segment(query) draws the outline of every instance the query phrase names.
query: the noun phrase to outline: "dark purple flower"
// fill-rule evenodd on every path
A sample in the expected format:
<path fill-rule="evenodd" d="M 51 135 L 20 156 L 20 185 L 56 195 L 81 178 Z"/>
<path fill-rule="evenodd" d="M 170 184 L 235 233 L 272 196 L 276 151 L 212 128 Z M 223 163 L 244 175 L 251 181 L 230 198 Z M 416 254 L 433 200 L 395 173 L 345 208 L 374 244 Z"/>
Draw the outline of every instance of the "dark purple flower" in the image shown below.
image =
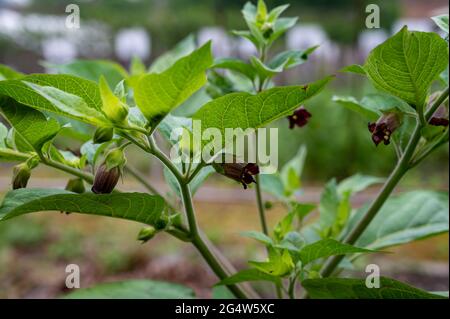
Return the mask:
<path fill-rule="evenodd" d="M 304 106 L 301 106 L 300 108 L 295 111 L 292 115 L 288 116 L 289 124 L 289 128 L 292 129 L 297 125 L 297 126 L 302 127 L 308 123 L 308 119 L 312 116 L 311 113 L 308 112 Z"/>
<path fill-rule="evenodd" d="M 112 192 L 118 181 L 121 175 L 120 167 L 116 166 L 108 170 L 105 163 L 98 168 L 95 176 L 93 185 L 91 189 L 93 193 L 100 194 L 108 194 Z"/>
<path fill-rule="evenodd" d="M 386 145 L 390 144 L 390 138 L 392 134 L 400 125 L 400 119 L 397 113 L 391 112 L 393 113 L 388 113 L 384 114 L 380 117 L 376 123 L 369 123 L 368 126 L 369 131 L 372 133 L 372 141 L 377 145 L 382 142 Z"/>
<path fill-rule="evenodd" d="M 257 164 L 251 163 L 226 163 L 222 165 L 224 175 L 234 180 L 239 182 L 243 185 L 244 189 L 247 189 L 248 185 L 256 182 L 253 177 L 259 173 L 259 168 Z"/>

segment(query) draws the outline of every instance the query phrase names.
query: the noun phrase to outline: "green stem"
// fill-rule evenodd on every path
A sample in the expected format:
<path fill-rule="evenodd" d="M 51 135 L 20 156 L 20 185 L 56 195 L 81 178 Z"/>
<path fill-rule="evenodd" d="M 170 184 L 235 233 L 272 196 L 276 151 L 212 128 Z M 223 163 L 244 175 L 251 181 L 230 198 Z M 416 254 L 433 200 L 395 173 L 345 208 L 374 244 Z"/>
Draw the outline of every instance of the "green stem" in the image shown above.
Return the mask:
<path fill-rule="evenodd" d="M 46 157 L 41 157 L 41 162 L 47 166 L 55 168 L 70 174 L 78 177 L 81 178 L 87 182 L 92 184 L 94 180 L 94 179 L 93 175 L 75 168 L 68 166 L 50 159 L 44 158 Z"/>
<path fill-rule="evenodd" d="M 383 186 L 380 192 L 369 208 L 365 215 L 347 236 L 343 242 L 351 245 L 355 243 L 376 215 L 401 179 L 409 169 L 417 163 L 417 159 L 413 164 L 411 161 L 421 136 L 421 131 L 423 127 L 419 118 L 414 129 L 407 146 L 402 156 L 396 166 Z M 333 256 L 325 263 L 321 271 L 321 275 L 324 277 L 330 276 L 334 271 L 344 257 L 343 255 L 339 256 Z M 448 98 L 449 92 L 449 88 L 447 87 L 429 109 L 425 114 L 425 120 L 428 122 L 439 106 Z M 431 151 L 420 157 L 420 161 L 432 152 Z"/>
<path fill-rule="evenodd" d="M 127 172 L 140 183 L 152 194 L 154 194 L 164 198 L 165 202 L 169 209 L 173 211 L 177 211 L 177 210 L 160 192 L 143 177 L 141 172 L 140 172 L 133 167 L 129 165 L 125 165 L 124 170 Z"/>
<path fill-rule="evenodd" d="M 219 261 L 220 257 L 213 253 L 212 250 L 202 237 L 199 229 L 197 223 L 190 190 L 189 186 L 184 177 L 166 155 L 160 151 L 153 139 L 150 136 L 149 141 L 151 149 L 151 153 L 161 161 L 173 174 L 176 178 L 179 184 L 183 202 L 189 227 L 189 231 L 193 244 L 217 276 L 222 280 L 230 276 L 229 275 L 223 266 Z M 238 298 L 244 299 L 248 299 L 250 295 L 239 285 L 227 285 L 228 289 Z"/>
<path fill-rule="evenodd" d="M 201 170 L 201 169 L 206 165 L 202 162 L 198 164 L 194 170 L 190 175 L 187 180 L 187 183 L 190 183 Z"/>
<path fill-rule="evenodd" d="M 255 175 L 256 184 L 255 189 L 256 193 L 256 197 L 260 222 L 262 230 L 265 235 L 268 235 L 269 233 L 266 219 L 265 214 L 264 206 L 263 202 L 261 189 L 260 184 L 260 180 L 259 175 Z"/>
<path fill-rule="evenodd" d="M 376 198 L 372 203 L 363 217 L 347 236 L 343 242 L 347 244 L 353 245 L 368 226 L 390 195 L 403 176 L 408 171 L 410 162 L 421 136 L 421 127 L 420 120 L 418 120 L 411 136 L 408 144 L 401 158 L 380 191 Z M 327 277 L 331 275 L 344 257 L 344 255 L 330 257 L 321 270 L 322 277 Z"/>

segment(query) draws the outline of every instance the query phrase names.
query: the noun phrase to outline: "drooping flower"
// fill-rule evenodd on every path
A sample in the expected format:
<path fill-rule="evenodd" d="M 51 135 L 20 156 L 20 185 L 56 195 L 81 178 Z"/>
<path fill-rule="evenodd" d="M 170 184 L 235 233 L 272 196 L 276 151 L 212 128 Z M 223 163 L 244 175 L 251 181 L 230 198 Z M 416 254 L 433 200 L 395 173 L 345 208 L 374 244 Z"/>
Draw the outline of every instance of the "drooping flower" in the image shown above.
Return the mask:
<path fill-rule="evenodd" d="M 375 123 L 369 123 L 368 126 L 369 131 L 372 133 L 372 141 L 377 145 L 382 142 L 386 145 L 390 144 L 390 139 L 392 134 L 400 125 L 400 119 L 399 114 L 394 112 L 389 112 L 391 113 L 386 113 L 381 116 Z"/>
<path fill-rule="evenodd" d="M 236 181 L 241 183 L 246 190 L 249 184 L 256 183 L 253 177 L 259 173 L 259 168 L 257 164 L 251 163 L 223 163 L 225 164 L 220 164 L 220 168 L 219 173 L 220 173 Z"/>
<path fill-rule="evenodd" d="M 31 170 L 28 164 L 26 163 L 22 163 L 15 166 L 14 166 L 13 170 L 12 187 L 14 190 L 22 188 L 26 188 L 29 179 L 31 175 Z"/>
<path fill-rule="evenodd" d="M 289 128 L 292 129 L 296 126 L 302 127 L 306 125 L 307 124 L 310 117 L 312 117 L 311 113 L 308 112 L 304 106 L 301 106 L 300 108 L 295 111 L 292 115 L 288 116 L 289 124 Z"/>
<path fill-rule="evenodd" d="M 91 189 L 93 193 L 100 194 L 108 194 L 112 192 L 116 185 L 121 175 L 119 167 L 114 167 L 110 169 L 107 169 L 106 165 L 102 164 L 97 170 L 95 176 L 93 185 Z"/>
<path fill-rule="evenodd" d="M 107 154 L 104 162 L 97 170 L 95 176 L 93 185 L 91 190 L 97 194 L 107 194 L 112 192 L 122 174 L 122 170 L 126 163 L 126 159 L 123 152 L 123 149 L 119 147 L 111 150 Z"/>

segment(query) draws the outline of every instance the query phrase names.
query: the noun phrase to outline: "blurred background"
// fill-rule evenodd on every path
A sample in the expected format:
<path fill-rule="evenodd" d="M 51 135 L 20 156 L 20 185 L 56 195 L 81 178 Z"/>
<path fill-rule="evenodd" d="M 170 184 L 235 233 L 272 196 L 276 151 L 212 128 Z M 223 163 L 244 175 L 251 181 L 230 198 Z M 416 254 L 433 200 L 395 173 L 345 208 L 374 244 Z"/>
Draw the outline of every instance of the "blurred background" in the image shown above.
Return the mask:
<path fill-rule="evenodd" d="M 148 66 L 160 55 L 192 33 L 200 44 L 212 39 L 214 56 L 247 58 L 256 52 L 249 43 L 232 35 L 229 31 L 246 28 L 240 12 L 245 0 L 95 0 L 75 1 L 53 0 L 0 0 L 0 62 L 25 73 L 51 72 L 50 65 L 70 62 L 76 59 L 113 59 L 128 69 L 132 56 L 139 56 Z M 216 281 L 212 273 L 206 272 L 195 251 L 162 234 L 143 246 L 135 240 L 140 225 L 104 218 L 46 213 L 23 217 L 0 224 L 0 298 L 32 297 L 55 297 L 64 292 L 65 264 L 78 263 L 82 270 L 82 286 L 104 281 L 125 278 L 152 278 L 184 283 L 196 289 L 200 296 L 209 297 L 209 286 Z M 298 25 L 286 33 L 273 49 L 272 55 L 286 49 L 303 49 L 319 44 L 320 48 L 313 53 L 309 62 L 287 72 L 275 80 L 278 85 L 305 83 L 336 72 L 344 66 L 355 63 L 362 64 L 370 50 L 407 24 L 411 30 L 438 31 L 430 17 L 448 12 L 448 2 L 444 0 L 340 0 L 292 0 L 285 16 L 299 16 Z M 289 131 L 286 119 L 275 124 L 280 130 L 279 160 L 281 165 L 293 157 L 301 145 L 306 145 L 308 152 L 302 177 L 302 200 L 317 203 L 324 182 L 334 177 L 340 179 L 358 173 L 385 177 L 394 166 L 395 155 L 391 147 L 374 146 L 367 131 L 367 124 L 358 116 L 332 102 L 332 95 L 352 95 L 358 98 L 374 90 L 357 75 L 339 74 L 338 79 L 327 90 L 306 105 L 312 116 L 311 122 L 304 128 Z M 242 192 L 237 185 L 214 176 L 199 191 L 195 198 L 201 224 L 208 234 L 241 269 L 247 260 L 264 257 L 264 250 L 253 242 L 239 236 L 241 230 L 259 230 L 253 191 Z M 448 236 L 444 235 L 390 250 L 398 253 L 387 256 L 376 256 L 385 267 L 382 273 L 430 290 L 448 290 Z M 448 190 L 448 148 L 444 147 L 405 178 L 399 187 L 400 191 L 418 188 Z M 158 188 L 166 192 L 160 166 L 136 152 L 128 159 L 145 172 Z M 30 186 L 65 187 L 65 175 L 39 167 L 32 176 Z M 368 2 L 380 5 L 381 29 L 365 29 L 365 9 Z M 80 5 L 81 29 L 65 29 L 66 6 L 72 3 Z M 10 189 L 11 166 L 0 164 L 0 194 Z M 376 188 L 361 194 L 355 200 L 356 207 L 376 195 Z M 284 214 L 283 208 L 276 206 L 267 213 L 272 224 Z M 125 176 L 123 188 L 139 190 L 139 186 Z M 265 0 L 270 8 L 290 1 Z"/>

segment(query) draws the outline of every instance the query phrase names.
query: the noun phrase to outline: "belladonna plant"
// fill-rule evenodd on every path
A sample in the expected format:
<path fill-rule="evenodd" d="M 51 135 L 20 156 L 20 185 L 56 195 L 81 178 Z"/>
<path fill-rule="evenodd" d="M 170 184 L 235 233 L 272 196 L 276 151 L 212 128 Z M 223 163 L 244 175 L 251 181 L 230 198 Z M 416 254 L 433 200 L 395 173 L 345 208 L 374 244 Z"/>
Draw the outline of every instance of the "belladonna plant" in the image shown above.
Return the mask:
<path fill-rule="evenodd" d="M 273 55 L 271 47 L 287 30 L 296 24 L 297 18 L 280 17 L 289 6 L 285 5 L 269 10 L 262 0 L 255 4 L 247 3 L 242 11 L 248 29 L 233 32 L 254 44 L 257 53 L 247 61 L 234 58 L 213 59 L 210 42 L 198 47 L 192 37 L 187 38 L 148 68 L 135 58 L 129 71 L 114 63 L 83 62 L 92 70 L 88 78 L 77 67 L 55 66 L 65 74 L 22 74 L 5 66 L 0 66 L 0 111 L 8 125 L 0 124 L 0 160 L 15 163 L 13 189 L 5 195 L 0 211 L 0 220 L 7 220 L 24 214 L 41 211 L 58 211 L 115 217 L 146 224 L 137 238 L 151 246 L 154 237 L 163 232 L 194 247 L 219 279 L 213 290 L 222 285 L 236 298 L 259 298 L 261 291 L 254 290 L 249 282 L 258 281 L 267 282 L 279 298 L 296 298 L 300 296 L 312 298 L 439 298 L 442 297 L 386 277 L 380 279 L 383 293 L 368 289 L 364 279 L 339 277 L 340 272 L 362 255 L 386 250 L 388 246 L 402 244 L 448 231 L 448 194 L 419 190 L 395 196 L 390 196 L 402 177 L 448 141 L 448 76 L 439 77 L 448 67 L 448 43 L 435 33 L 410 31 L 405 28 L 372 51 L 363 66 L 353 65 L 344 69 L 368 80 L 379 92 L 361 100 L 351 97 L 335 97 L 334 101 L 362 115 L 362 122 L 370 122 L 367 142 L 375 144 L 393 149 L 399 157 L 387 179 L 358 174 L 338 182 L 333 179 L 325 185 L 319 205 L 299 202 L 295 196 L 301 185 L 299 181 L 306 152 L 303 146 L 295 157 L 273 174 L 264 174 L 259 159 L 251 163 L 228 163 L 214 166 L 219 172 L 255 194 L 261 230 L 243 233 L 263 244 L 267 253 L 264 259 L 249 261 L 247 268 L 238 272 L 205 235 L 198 222 L 192 197 L 208 175 L 215 171 L 211 162 L 197 161 L 195 153 L 179 149 L 189 159 L 181 163 L 174 162 L 162 151 L 157 139 L 175 148 L 179 146 L 170 136 L 175 128 L 192 129 L 192 119 L 202 120 L 202 130 L 216 128 L 224 135 L 225 128 L 256 129 L 288 116 L 290 126 L 304 126 L 314 111 L 303 107 L 308 100 L 319 93 L 335 76 L 329 76 L 307 84 L 277 87 L 274 76 L 305 63 L 318 46 L 301 51 L 288 51 Z M 165 178 L 176 201 L 166 199 L 147 177 L 127 163 L 125 157 L 129 146 L 137 147 L 144 157 L 155 158 L 163 165 Z M 65 189 L 25 188 L 37 164 L 65 172 L 71 180 Z M 104 291 L 123 297 L 137 284 L 133 281 L 81 289 L 69 296 L 101 297 Z M 186 117 L 174 116 L 172 110 L 199 101 L 188 98 L 205 86 L 210 98 L 201 105 L 195 105 L 196 112 Z M 351 196 L 371 185 L 382 185 L 374 200 L 358 209 L 351 207 Z M 54 141 L 63 128 L 80 139 L 80 155 L 65 151 Z M 287 212 L 273 227 L 266 222 L 266 210 L 273 206 L 264 199 L 271 192 L 271 201 L 279 203 Z M 141 285 L 162 286 L 173 297 L 193 297 L 193 292 L 188 288 L 144 280 Z M 148 192 L 128 192 L 119 181 L 122 175 L 134 177 Z M 69 119 L 80 123 L 76 130 L 68 125 Z M 315 211 L 319 217 L 310 223 L 307 217 Z M 430 87 L 439 87 L 430 101 Z M 388 216 L 393 222 L 387 227 L 382 223 Z M 92 191 L 84 191 L 84 183 L 92 185 Z M 155 289 L 147 289 L 147 297 L 162 297 L 150 294 Z M 272 296 L 272 292 L 264 290 L 264 296 Z"/>

